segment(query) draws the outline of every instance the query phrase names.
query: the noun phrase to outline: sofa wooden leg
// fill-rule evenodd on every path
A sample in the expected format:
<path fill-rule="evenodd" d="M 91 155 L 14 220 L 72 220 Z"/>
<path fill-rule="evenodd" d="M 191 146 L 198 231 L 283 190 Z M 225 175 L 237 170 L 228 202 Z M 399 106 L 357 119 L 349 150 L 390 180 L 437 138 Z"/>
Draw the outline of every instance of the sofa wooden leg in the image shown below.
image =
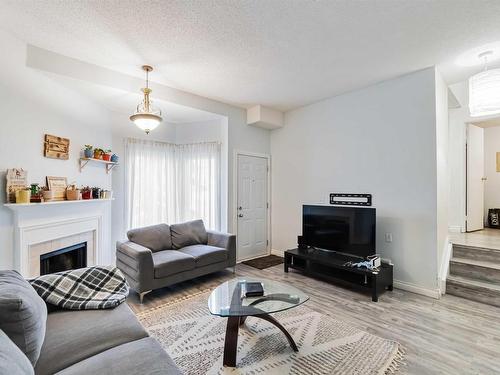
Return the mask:
<path fill-rule="evenodd" d="M 145 295 L 151 292 L 151 290 L 147 291 L 138 293 L 139 294 L 140 304 L 143 304 L 143 299 Z"/>

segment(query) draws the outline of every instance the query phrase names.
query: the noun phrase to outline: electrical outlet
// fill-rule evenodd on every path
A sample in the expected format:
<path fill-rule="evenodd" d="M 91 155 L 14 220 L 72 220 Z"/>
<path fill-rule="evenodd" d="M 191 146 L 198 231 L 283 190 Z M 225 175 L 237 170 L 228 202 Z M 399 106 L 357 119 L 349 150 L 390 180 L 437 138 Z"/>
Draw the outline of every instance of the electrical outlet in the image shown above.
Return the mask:
<path fill-rule="evenodd" d="M 393 239 L 393 237 L 392 233 L 385 233 L 385 242 L 390 243 L 392 243 Z"/>

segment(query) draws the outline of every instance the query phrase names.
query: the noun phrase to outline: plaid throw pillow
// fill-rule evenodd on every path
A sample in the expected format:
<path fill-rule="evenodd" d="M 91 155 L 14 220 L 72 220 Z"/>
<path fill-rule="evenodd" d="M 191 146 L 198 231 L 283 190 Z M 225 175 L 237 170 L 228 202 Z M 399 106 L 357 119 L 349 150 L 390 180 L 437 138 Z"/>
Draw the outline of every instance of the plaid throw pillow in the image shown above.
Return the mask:
<path fill-rule="evenodd" d="M 129 290 L 128 285 L 123 275 L 116 267 L 108 266 L 96 266 L 45 275 L 29 280 L 31 284 L 43 300 L 64 309 L 77 310 L 106 309 L 113 308 L 124 302 L 128 295 Z"/>

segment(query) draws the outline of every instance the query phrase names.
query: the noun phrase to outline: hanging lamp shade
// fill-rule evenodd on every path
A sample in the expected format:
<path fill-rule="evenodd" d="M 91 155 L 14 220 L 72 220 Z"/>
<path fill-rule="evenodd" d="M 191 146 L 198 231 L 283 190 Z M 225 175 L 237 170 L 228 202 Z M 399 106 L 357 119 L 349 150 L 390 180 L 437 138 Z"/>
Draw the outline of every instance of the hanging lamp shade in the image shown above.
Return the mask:
<path fill-rule="evenodd" d="M 494 69 L 488 70 L 488 57 L 492 56 L 493 52 L 491 51 L 487 51 L 480 54 L 477 58 L 484 59 L 484 71 L 474 75 L 469 78 L 469 108 L 471 117 L 475 117 L 495 114 L 500 113 L 500 69 Z"/>
<path fill-rule="evenodd" d="M 139 128 L 144 131 L 148 134 L 158 126 L 162 120 L 161 112 L 158 108 L 154 107 L 152 100 L 150 99 L 150 95 L 152 91 L 149 87 L 149 83 L 148 76 L 149 72 L 154 69 L 150 66 L 145 65 L 141 68 L 146 72 L 146 87 L 141 90 L 143 93 L 143 98 L 142 102 L 138 105 L 134 114 L 130 116 L 130 120 Z"/>

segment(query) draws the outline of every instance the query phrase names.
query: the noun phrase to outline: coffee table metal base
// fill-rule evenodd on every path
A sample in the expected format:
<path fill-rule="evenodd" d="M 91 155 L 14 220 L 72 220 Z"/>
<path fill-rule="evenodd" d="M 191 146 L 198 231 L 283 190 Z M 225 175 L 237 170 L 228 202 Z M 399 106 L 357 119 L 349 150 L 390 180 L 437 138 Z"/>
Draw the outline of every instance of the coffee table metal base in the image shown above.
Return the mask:
<path fill-rule="evenodd" d="M 223 363 L 224 366 L 232 367 L 236 367 L 238 333 L 240 325 L 244 324 L 247 316 L 235 317 L 228 317 L 225 340 Z M 292 349 L 296 352 L 298 352 L 297 346 L 292 337 L 284 327 L 274 318 L 268 314 L 262 314 L 260 315 L 253 315 L 252 317 L 263 319 L 271 323 L 281 330 L 286 337 Z"/>

